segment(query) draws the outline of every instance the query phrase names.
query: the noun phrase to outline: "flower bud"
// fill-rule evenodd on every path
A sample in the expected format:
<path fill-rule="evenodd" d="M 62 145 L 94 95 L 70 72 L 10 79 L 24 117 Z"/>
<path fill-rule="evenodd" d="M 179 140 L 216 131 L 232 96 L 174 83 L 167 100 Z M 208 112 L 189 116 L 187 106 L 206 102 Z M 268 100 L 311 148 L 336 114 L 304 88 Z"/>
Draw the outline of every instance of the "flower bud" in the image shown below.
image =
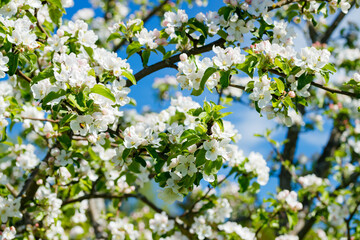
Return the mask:
<path fill-rule="evenodd" d="M 290 98 L 294 98 L 296 95 L 294 91 L 290 91 L 289 90 L 288 95 Z"/>
<path fill-rule="evenodd" d="M 186 61 L 188 57 L 186 53 L 182 53 L 180 56 L 180 60 L 182 61 Z"/>

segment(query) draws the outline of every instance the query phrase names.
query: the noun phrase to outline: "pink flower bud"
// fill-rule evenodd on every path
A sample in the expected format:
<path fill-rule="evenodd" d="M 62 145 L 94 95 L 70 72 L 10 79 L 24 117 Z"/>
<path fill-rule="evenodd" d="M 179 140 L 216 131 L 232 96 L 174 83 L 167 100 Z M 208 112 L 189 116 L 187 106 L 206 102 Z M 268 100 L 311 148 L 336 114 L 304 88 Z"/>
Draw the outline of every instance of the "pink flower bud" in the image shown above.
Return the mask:
<path fill-rule="evenodd" d="M 288 95 L 290 98 L 294 98 L 296 95 L 294 91 L 290 91 L 289 90 Z"/>
<path fill-rule="evenodd" d="M 230 4 L 235 7 L 239 4 L 238 3 L 237 0 L 230 0 Z"/>
<path fill-rule="evenodd" d="M 180 56 L 180 60 L 182 61 L 186 61 L 188 57 L 186 53 L 182 53 Z"/>
<path fill-rule="evenodd" d="M 167 27 L 169 23 L 169 22 L 165 20 L 162 22 L 162 26 Z"/>
<path fill-rule="evenodd" d="M 154 28 L 153 33 L 156 38 L 159 38 L 160 37 L 160 33 L 156 28 L 155 30 Z"/>
<path fill-rule="evenodd" d="M 42 185 L 43 184 L 43 180 L 42 179 L 38 179 L 36 182 L 37 185 Z"/>
<path fill-rule="evenodd" d="M 64 36 L 64 31 L 62 29 L 58 29 L 57 31 L 57 35 L 60 37 Z"/>

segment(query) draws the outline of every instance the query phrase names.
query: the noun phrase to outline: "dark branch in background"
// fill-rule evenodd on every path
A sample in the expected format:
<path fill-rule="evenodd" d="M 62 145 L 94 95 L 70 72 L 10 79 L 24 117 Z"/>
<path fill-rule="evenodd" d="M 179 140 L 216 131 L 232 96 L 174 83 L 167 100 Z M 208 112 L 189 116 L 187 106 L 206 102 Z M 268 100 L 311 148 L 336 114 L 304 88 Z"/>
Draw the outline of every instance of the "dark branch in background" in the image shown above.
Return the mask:
<path fill-rule="evenodd" d="M 351 231 L 350 227 L 350 223 L 352 219 L 357 211 L 358 207 L 360 206 L 360 202 L 357 202 L 355 207 L 353 211 L 350 214 L 349 218 L 345 219 L 345 221 L 347 229 L 347 239 L 350 240 L 351 240 L 351 236 L 350 229 Z"/>
<path fill-rule="evenodd" d="M 23 187 L 18 195 L 18 197 L 21 197 L 21 203 L 20 208 L 21 210 L 25 209 L 26 205 L 27 202 L 33 199 L 39 187 L 39 185 L 35 182 L 37 181 L 36 179 L 38 175 L 40 166 L 41 163 L 40 162 L 32 171 L 29 177 L 25 182 L 24 186 Z M 43 160 L 41 161 L 46 163 L 51 155 L 51 153 L 50 155 L 51 149 L 49 149 L 47 154 Z"/>
<path fill-rule="evenodd" d="M 327 43 L 334 31 L 338 26 L 343 19 L 347 15 L 342 12 L 340 12 L 336 18 L 329 27 L 320 39 L 320 42 L 323 43 Z M 350 11 L 353 7 L 354 6 L 356 1 L 353 1 L 349 10 Z"/>
<path fill-rule="evenodd" d="M 329 175 L 329 171 L 331 164 L 327 159 L 328 158 L 334 156 L 335 151 L 340 147 L 341 141 L 340 139 L 342 134 L 344 130 L 344 126 L 337 126 L 337 123 L 334 123 L 334 126 L 331 132 L 331 134 L 327 144 L 324 149 L 321 155 L 318 159 L 315 166 L 314 172 L 318 177 L 323 178 L 328 176 Z M 339 119 L 335 119 L 335 121 L 339 121 Z"/>
<path fill-rule="evenodd" d="M 331 93 L 335 93 L 348 96 L 354 98 L 358 98 L 356 99 L 360 98 L 360 95 L 355 93 L 345 91 L 341 90 L 328 87 L 325 86 L 317 83 L 315 82 L 311 82 L 311 85 L 316 87 L 327 91 Z"/>
<path fill-rule="evenodd" d="M 159 208 L 143 195 L 139 193 L 135 194 L 111 195 L 113 194 L 99 194 L 93 193 L 95 194 L 87 194 L 78 198 L 74 199 L 70 199 L 63 201 L 62 207 L 63 206 L 76 202 L 80 202 L 84 200 L 99 198 L 108 199 L 115 199 L 124 200 L 130 198 L 134 198 L 138 199 L 150 207 L 156 212 L 159 213 L 163 212 L 163 210 Z M 173 217 L 169 217 L 169 218 L 174 219 Z"/>
<path fill-rule="evenodd" d="M 311 82 L 311 85 L 315 87 L 319 88 L 331 93 L 335 93 L 348 96 L 354 98 L 359 99 L 360 97 L 360 95 L 359 94 L 350 92 L 337 89 L 328 87 L 315 82 Z M 279 76 L 284 77 L 288 77 L 284 74 L 279 72 L 278 70 L 274 69 L 268 69 L 268 71 Z"/>
<path fill-rule="evenodd" d="M 141 20 L 145 23 L 144 24 L 149 20 L 158 12 L 170 1 L 168 0 L 164 0 L 166 1 L 163 1 L 157 6 L 150 11 L 148 15 L 147 15 Z M 121 47 L 125 45 L 127 41 L 126 40 L 124 37 L 113 49 L 114 52 L 117 52 Z"/>
<path fill-rule="evenodd" d="M 161 61 L 150 66 L 144 68 L 134 75 L 135 78 L 137 82 L 141 80 L 143 78 L 157 71 L 165 68 L 174 67 L 174 64 L 180 61 L 180 56 L 181 52 L 178 54 L 173 56 L 167 59 Z M 203 53 L 212 50 L 213 46 L 223 46 L 225 42 L 225 40 L 221 38 L 213 42 L 198 48 L 194 48 L 188 51 L 184 51 L 181 53 L 186 53 L 186 54 L 191 55 L 195 55 Z M 127 81 L 127 82 L 126 86 L 129 87 L 133 85 L 130 81 Z"/>
<path fill-rule="evenodd" d="M 323 178 L 327 177 L 329 173 L 329 169 L 331 164 L 327 159 L 332 156 L 341 143 L 340 139 L 343 131 L 340 126 L 338 126 L 334 122 L 334 126 L 331 132 L 331 135 L 321 155 L 315 164 L 314 172 L 318 177 Z M 317 215 L 306 220 L 304 226 L 299 230 L 298 234 L 299 240 L 302 240 L 310 230 L 317 220 Z M 313 199 L 303 201 L 304 210 L 309 210 Z M 343 187 L 347 187 L 349 185 L 342 185 Z M 339 121 L 337 118 L 333 121 Z"/>

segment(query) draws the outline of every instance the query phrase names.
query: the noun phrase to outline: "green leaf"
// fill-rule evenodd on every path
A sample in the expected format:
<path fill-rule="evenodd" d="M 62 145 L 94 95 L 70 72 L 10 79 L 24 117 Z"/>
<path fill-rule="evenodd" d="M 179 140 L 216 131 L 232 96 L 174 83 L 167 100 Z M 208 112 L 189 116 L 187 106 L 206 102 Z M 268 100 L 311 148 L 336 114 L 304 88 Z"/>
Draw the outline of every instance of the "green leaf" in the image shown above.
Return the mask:
<path fill-rule="evenodd" d="M 150 51 L 147 50 L 142 52 L 143 64 L 144 67 L 147 66 L 150 55 Z"/>
<path fill-rule="evenodd" d="M 135 85 L 137 84 L 137 82 L 133 74 L 131 73 L 127 70 L 123 70 L 122 75 L 128 79 L 129 80 Z"/>
<path fill-rule="evenodd" d="M 326 64 L 323 68 L 323 70 L 328 70 L 334 72 L 336 72 L 336 70 L 333 64 L 331 63 Z"/>
<path fill-rule="evenodd" d="M 92 60 L 93 58 L 94 51 L 93 48 L 89 47 L 83 46 L 86 52 L 89 56 Z"/>
<path fill-rule="evenodd" d="M 145 160 L 139 156 L 136 156 L 135 159 L 135 161 L 139 163 L 144 167 L 146 167 L 146 165 L 147 165 Z"/>
<path fill-rule="evenodd" d="M 275 82 L 276 80 L 277 87 L 280 93 L 282 94 L 284 92 L 285 88 L 284 83 L 278 78 L 274 78 Z"/>
<path fill-rule="evenodd" d="M 54 6 L 56 6 L 58 8 L 63 9 L 62 5 L 61 0 L 47 0 L 47 2 Z"/>
<path fill-rule="evenodd" d="M 306 85 L 312 82 L 313 78 L 313 76 L 305 74 L 302 74 L 298 79 L 298 84 L 297 89 L 299 90 L 303 89 Z"/>
<path fill-rule="evenodd" d="M 71 141 L 70 137 L 66 134 L 62 134 L 62 135 L 58 137 L 58 140 L 62 146 L 63 147 L 66 149 L 69 149 L 71 146 Z"/>
<path fill-rule="evenodd" d="M 217 69 L 213 67 L 208 67 L 210 68 L 207 68 L 201 80 L 199 90 L 196 90 L 194 89 L 191 94 L 195 96 L 199 96 L 203 91 L 205 86 L 205 84 L 209 77 L 217 71 Z"/>
<path fill-rule="evenodd" d="M 133 150 L 131 148 L 128 148 L 124 149 L 124 150 L 122 154 L 123 161 L 124 159 L 125 161 L 131 152 Z"/>
<path fill-rule="evenodd" d="M 62 16 L 63 13 L 61 9 L 53 7 L 50 7 L 49 10 L 49 14 L 52 21 L 54 23 L 59 26 L 60 24 L 60 20 Z"/>
<path fill-rule="evenodd" d="M 45 69 L 32 79 L 32 83 L 36 83 L 44 79 L 49 78 L 53 76 L 54 76 L 54 72 L 52 68 L 50 67 Z"/>
<path fill-rule="evenodd" d="M 206 150 L 204 149 L 202 149 L 196 154 L 196 158 L 195 163 L 197 167 L 203 165 L 206 161 L 206 157 L 205 159 Z"/>
<path fill-rule="evenodd" d="M 220 85 L 221 83 L 222 88 L 225 88 L 229 86 L 230 82 L 230 70 L 229 70 L 225 72 L 221 72 Z"/>
<path fill-rule="evenodd" d="M 110 90 L 111 89 L 106 88 L 105 86 L 100 84 L 96 84 L 91 90 L 91 93 L 95 93 L 103 96 L 113 101 L 114 102 L 116 101 L 114 96 Z"/>
<path fill-rule="evenodd" d="M 68 100 L 78 109 L 82 112 L 85 112 L 87 110 L 86 107 L 84 100 L 84 95 L 82 92 L 76 95 L 71 94 L 68 96 Z"/>
<path fill-rule="evenodd" d="M 110 34 L 109 38 L 108 36 L 107 42 L 111 41 L 115 39 L 122 38 L 121 34 L 116 32 L 111 34 Z"/>
<path fill-rule="evenodd" d="M 18 61 L 19 55 L 17 54 L 15 54 L 11 52 L 9 53 L 7 53 L 7 55 L 9 59 L 8 66 L 9 66 L 9 70 L 8 72 L 9 76 L 11 76 L 15 74 L 18 67 Z"/>
<path fill-rule="evenodd" d="M 128 58 L 134 54 L 140 51 L 142 45 L 139 42 L 135 41 L 130 44 L 128 46 L 126 50 L 127 55 L 128 54 L 127 58 Z"/>
<path fill-rule="evenodd" d="M 250 179 L 248 177 L 244 176 L 240 176 L 238 179 L 239 186 L 240 188 L 239 192 L 241 193 L 245 192 L 248 188 L 250 183 Z"/>
<path fill-rule="evenodd" d="M 42 101 L 43 106 L 44 105 L 46 105 L 50 102 L 65 95 L 66 93 L 66 91 L 62 89 L 57 92 L 50 92 L 47 96 L 46 95 Z"/>
<path fill-rule="evenodd" d="M 129 170 L 135 173 L 141 173 L 140 168 L 140 164 L 138 162 L 134 161 L 128 166 L 128 168 Z"/>

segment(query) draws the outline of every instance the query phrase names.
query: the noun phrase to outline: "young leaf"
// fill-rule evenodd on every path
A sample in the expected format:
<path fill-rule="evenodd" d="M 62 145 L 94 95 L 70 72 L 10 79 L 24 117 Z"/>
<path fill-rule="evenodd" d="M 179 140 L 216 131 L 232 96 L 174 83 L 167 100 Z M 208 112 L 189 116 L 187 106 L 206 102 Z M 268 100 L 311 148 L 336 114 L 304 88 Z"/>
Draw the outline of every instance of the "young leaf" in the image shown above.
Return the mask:
<path fill-rule="evenodd" d="M 96 84 L 91 90 L 92 93 L 95 93 L 103 96 L 113 101 L 114 102 L 115 102 L 115 98 L 111 91 L 103 85 L 99 84 Z"/>

